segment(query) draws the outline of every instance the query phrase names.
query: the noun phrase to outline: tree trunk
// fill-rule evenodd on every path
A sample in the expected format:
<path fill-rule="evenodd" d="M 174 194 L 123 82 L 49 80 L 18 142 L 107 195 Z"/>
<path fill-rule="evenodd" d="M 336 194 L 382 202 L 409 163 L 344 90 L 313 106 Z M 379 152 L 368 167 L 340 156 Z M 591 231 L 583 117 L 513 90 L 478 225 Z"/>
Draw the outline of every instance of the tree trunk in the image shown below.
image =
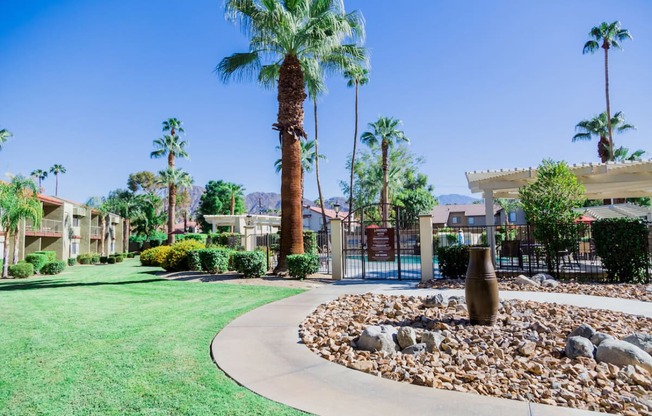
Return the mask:
<path fill-rule="evenodd" d="M 105 256 L 105 235 L 106 231 L 105 226 L 105 219 L 103 215 L 101 213 L 100 218 L 101 235 L 100 242 L 100 252 L 101 256 Z"/>
<path fill-rule="evenodd" d="M 303 104 L 306 97 L 304 79 L 300 63 L 296 56 L 286 55 L 279 71 L 278 96 L 279 107 L 278 116 L 278 122 L 274 126 L 282 132 L 282 147 L 281 202 L 281 237 L 278 263 L 275 273 L 287 270 L 287 254 L 304 254 L 303 241 L 302 197 L 301 180 L 302 171 L 300 139 L 307 137 L 303 128 Z"/>
<path fill-rule="evenodd" d="M 235 202 L 235 195 L 232 191 L 231 197 L 231 201 L 230 210 L 231 216 L 234 216 Z M 234 227 L 235 226 L 231 225 L 230 230 L 231 234 L 235 233 L 234 232 Z"/>
<path fill-rule="evenodd" d="M 3 253 L 3 257 L 2 262 L 3 260 L 2 278 L 8 278 L 9 255 L 9 239 L 10 237 L 8 228 L 4 230 Z"/>
<path fill-rule="evenodd" d="M 607 136 L 600 136 L 600 138 L 598 144 L 598 154 L 602 163 L 609 161 L 609 153 L 610 155 L 609 146 L 609 141 Z"/>
<path fill-rule="evenodd" d="M 58 174 L 55 174 L 55 196 L 58 196 Z"/>
<path fill-rule="evenodd" d="M 322 225 L 321 229 L 326 231 L 327 227 L 327 220 L 324 208 L 324 201 L 322 193 L 320 180 L 319 169 L 319 164 L 318 141 L 318 113 L 316 99 L 313 101 L 314 107 L 315 136 L 315 168 L 319 199 L 321 209 L 322 219 Z"/>
<path fill-rule="evenodd" d="M 18 243 L 19 245 L 20 225 L 19 227 L 18 225 L 14 231 L 13 239 L 14 237 L 14 248 L 12 264 L 14 265 L 18 263 L 19 259 L 19 250 Z"/>
<path fill-rule="evenodd" d="M 127 252 L 129 251 L 128 246 L 128 231 L 129 233 L 128 219 L 124 218 L 123 219 L 123 248 L 122 252 Z"/>
<path fill-rule="evenodd" d="M 383 140 L 381 145 L 382 151 L 382 159 L 383 181 L 382 194 L 381 201 L 382 217 L 383 227 L 388 227 L 388 206 L 389 202 L 388 187 L 388 144 L 387 140 Z"/>
<path fill-rule="evenodd" d="M 351 226 L 353 207 L 353 191 L 354 169 L 355 160 L 357 144 L 358 126 L 358 91 L 359 83 L 357 79 L 355 82 L 355 118 L 354 135 L 353 148 L 351 162 L 350 185 L 349 191 L 348 222 L 348 228 L 350 232 Z"/>
<path fill-rule="evenodd" d="M 610 108 L 609 86 L 608 67 L 608 53 L 609 45 L 605 39 L 603 46 L 605 53 L 605 82 L 606 104 L 606 110 L 607 120 L 609 147 L 608 151 L 609 156 L 608 161 L 614 161 L 614 153 L 612 133 L 611 117 Z"/>
<path fill-rule="evenodd" d="M 176 198 L 176 189 L 175 185 L 171 183 L 168 190 L 168 244 L 170 245 L 174 244 L 174 230 L 175 232 L 174 226 Z"/>

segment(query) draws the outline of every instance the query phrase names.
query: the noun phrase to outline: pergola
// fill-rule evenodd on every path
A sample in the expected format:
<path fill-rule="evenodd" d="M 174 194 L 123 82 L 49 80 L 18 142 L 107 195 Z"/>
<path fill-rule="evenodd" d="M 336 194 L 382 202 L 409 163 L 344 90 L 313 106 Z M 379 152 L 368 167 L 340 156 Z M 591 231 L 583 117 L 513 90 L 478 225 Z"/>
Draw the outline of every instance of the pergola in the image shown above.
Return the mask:
<path fill-rule="evenodd" d="M 571 171 L 585 187 L 585 196 L 589 199 L 652 197 L 652 158 L 651 160 L 640 161 L 594 163 L 576 164 L 569 166 Z M 469 189 L 474 193 L 482 192 L 485 203 L 486 224 L 493 224 L 494 219 L 493 207 L 495 198 L 518 198 L 519 189 L 523 186 L 536 180 L 537 174 L 537 167 L 522 168 L 466 172 Z M 495 257 L 495 247 L 494 230 L 488 226 L 487 233 L 488 239 L 491 243 L 492 253 Z"/>

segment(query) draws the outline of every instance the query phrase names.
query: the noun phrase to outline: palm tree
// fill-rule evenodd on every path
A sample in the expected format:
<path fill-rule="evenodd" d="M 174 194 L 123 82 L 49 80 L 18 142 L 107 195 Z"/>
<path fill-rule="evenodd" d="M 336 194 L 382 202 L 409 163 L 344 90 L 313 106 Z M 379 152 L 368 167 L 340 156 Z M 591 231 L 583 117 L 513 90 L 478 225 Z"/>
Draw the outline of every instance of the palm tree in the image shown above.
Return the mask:
<path fill-rule="evenodd" d="M 304 176 L 304 172 L 311 173 L 315 164 L 317 158 L 326 159 L 325 154 L 317 155 L 315 148 L 316 145 L 314 140 L 307 140 L 303 141 L 300 141 L 301 157 L 300 155 L 301 165 L 301 197 L 303 202 Z M 276 173 L 282 172 L 283 163 L 283 159 L 281 158 L 275 161 L 274 165 Z M 276 146 L 277 150 L 280 150 L 280 146 Z"/>
<path fill-rule="evenodd" d="M 606 115 L 609 146 L 609 156 L 608 160 L 613 160 L 613 152 L 614 148 L 613 144 L 609 89 L 608 52 L 611 47 L 622 49 L 619 42 L 632 38 L 627 29 L 622 29 L 619 20 L 609 24 L 604 21 L 598 26 L 592 28 L 588 35 L 593 39 L 586 42 L 583 48 L 583 54 L 589 53 L 593 53 L 600 48 L 604 49 L 605 84 L 606 106 Z"/>
<path fill-rule="evenodd" d="M 88 199 L 85 204 L 94 210 L 97 211 L 99 219 L 101 232 L 100 230 L 100 245 L 99 250 L 101 255 L 104 256 L 105 254 L 106 225 L 106 218 L 109 212 L 109 208 L 106 199 L 102 197 L 95 196 Z"/>
<path fill-rule="evenodd" d="M 168 197 L 168 244 L 174 244 L 176 194 L 177 187 L 189 187 L 193 182 L 191 175 L 179 168 L 169 168 L 158 172 L 159 179 L 158 180 L 160 184 L 167 185 L 169 190 Z"/>
<path fill-rule="evenodd" d="M 3 264 L 2 277 L 7 279 L 8 275 L 9 238 L 12 234 L 14 238 L 14 249 L 13 264 L 17 263 L 18 259 L 18 244 L 20 224 L 25 220 L 30 220 L 35 227 L 40 227 L 42 215 L 42 207 L 37 195 L 37 190 L 36 185 L 31 179 L 20 176 L 15 176 L 10 183 L 0 182 L 0 225 L 5 235 L 3 251 Z"/>
<path fill-rule="evenodd" d="M 642 156 L 646 153 L 643 149 L 639 149 L 630 154 L 629 149 L 622 146 L 616 149 L 615 149 L 614 153 L 615 161 L 623 162 L 624 161 L 642 161 Z"/>
<path fill-rule="evenodd" d="M 364 37 L 363 18 L 358 12 L 345 13 L 342 0 L 226 0 L 226 17 L 239 26 L 250 39 L 249 51 L 242 53 L 237 53 L 225 58 L 218 64 L 216 71 L 223 81 L 253 79 L 266 86 L 277 85 L 279 108 L 277 121 L 273 126 L 279 133 L 283 163 L 281 183 L 281 235 L 279 261 L 276 272 L 286 269 L 286 255 L 303 253 L 301 183 L 301 155 L 300 140 L 307 137 L 303 127 L 305 92 L 305 72 L 312 62 L 320 62 L 320 67 L 329 72 L 340 70 L 353 63 L 366 60 L 364 49 L 354 44 L 343 44 L 347 38 L 360 38 Z M 263 59 L 269 59 L 269 63 L 263 64 Z"/>
<path fill-rule="evenodd" d="M 43 188 L 42 187 L 42 180 L 46 179 L 49 173 L 45 170 L 39 169 L 35 169 L 37 170 L 32 171 L 30 175 L 30 176 L 35 177 L 38 181 L 39 192 L 43 193 L 42 192 Z"/>
<path fill-rule="evenodd" d="M 403 131 L 396 129 L 402 123 L 400 120 L 390 117 L 380 117 L 376 122 L 367 124 L 373 131 L 364 132 L 361 136 L 361 142 L 371 147 L 376 146 L 380 143 L 382 152 L 383 187 L 381 194 L 381 205 L 383 226 L 387 226 L 388 222 L 388 209 L 389 199 L 388 176 L 388 149 L 396 142 L 402 141 L 409 142 Z"/>
<path fill-rule="evenodd" d="M 55 188 L 55 196 L 58 196 L 58 176 L 59 174 L 63 174 L 67 173 L 65 167 L 59 164 L 54 164 L 50 169 L 50 173 L 53 173 L 55 176 L 56 185 Z"/>
<path fill-rule="evenodd" d="M 588 141 L 594 136 L 599 138 L 598 147 L 598 155 L 602 163 L 615 160 L 613 151 L 611 146 L 614 144 L 608 140 L 609 130 L 609 125 L 619 133 L 634 129 L 634 126 L 625 122 L 624 113 L 618 112 L 611 118 L 610 123 L 607 123 L 607 116 L 604 112 L 599 115 L 587 120 L 580 121 L 576 126 L 578 133 L 573 136 L 572 141 Z"/>
<path fill-rule="evenodd" d="M 185 132 L 181 126 L 182 122 L 173 117 L 163 122 L 163 131 L 171 133 L 165 135 L 161 138 L 154 140 L 153 144 L 156 149 L 150 153 L 150 158 L 159 158 L 167 156 L 168 160 L 168 165 L 167 170 L 172 172 L 175 168 L 175 157 L 188 158 L 188 154 L 185 150 L 185 146 L 187 145 L 187 141 L 180 139 L 178 132 Z M 168 198 L 168 244 L 173 244 L 174 240 L 174 219 L 175 215 L 173 198 Z M 168 195 L 175 195 L 174 182 L 164 181 L 168 186 Z"/>
<path fill-rule="evenodd" d="M 224 183 L 224 187 L 227 191 L 230 198 L 230 215 L 235 215 L 235 211 L 236 199 L 238 197 L 243 197 L 243 191 L 245 190 L 245 186 L 233 183 Z M 232 224 L 231 229 L 231 233 L 235 232 L 234 231 L 234 227 Z"/>
<path fill-rule="evenodd" d="M 355 121 L 354 132 L 353 149 L 351 159 L 349 194 L 349 212 L 353 212 L 353 186 L 355 159 L 357 146 L 358 126 L 358 110 L 359 86 L 365 85 L 369 82 L 368 75 L 368 70 L 360 66 L 354 66 L 345 71 L 344 76 L 348 80 L 347 85 L 349 87 L 355 87 Z M 352 217 L 353 216 L 349 215 L 348 224 L 350 230 Z"/>
<path fill-rule="evenodd" d="M 0 150 L 2 149 L 2 145 L 10 138 L 14 135 L 9 131 L 6 129 L 0 129 Z"/>

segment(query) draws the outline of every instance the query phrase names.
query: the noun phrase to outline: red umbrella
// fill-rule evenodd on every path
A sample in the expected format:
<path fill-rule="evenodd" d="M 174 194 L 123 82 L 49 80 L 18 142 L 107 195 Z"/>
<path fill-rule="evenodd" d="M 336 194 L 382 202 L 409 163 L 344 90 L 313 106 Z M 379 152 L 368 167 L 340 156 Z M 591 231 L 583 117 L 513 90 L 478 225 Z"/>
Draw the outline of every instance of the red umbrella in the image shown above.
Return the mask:
<path fill-rule="evenodd" d="M 583 223 L 587 224 L 592 222 L 596 220 L 596 218 L 594 218 L 585 214 L 584 213 L 581 217 L 575 220 L 575 223 Z"/>

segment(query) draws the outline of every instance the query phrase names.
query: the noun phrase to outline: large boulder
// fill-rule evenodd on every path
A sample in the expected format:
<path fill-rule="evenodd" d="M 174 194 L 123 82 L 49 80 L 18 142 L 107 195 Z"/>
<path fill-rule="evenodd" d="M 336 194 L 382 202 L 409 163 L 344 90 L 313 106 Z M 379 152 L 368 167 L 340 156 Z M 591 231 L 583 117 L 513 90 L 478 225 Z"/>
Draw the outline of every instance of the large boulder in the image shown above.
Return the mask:
<path fill-rule="evenodd" d="M 520 275 L 515 278 L 514 283 L 518 285 L 525 286 L 538 286 L 541 285 L 537 282 L 529 278 L 524 275 Z"/>
<path fill-rule="evenodd" d="M 608 339 L 614 339 L 614 337 L 608 334 L 603 333 L 599 332 L 596 332 L 590 339 L 593 344 L 597 347 L 598 346 L 604 341 Z"/>
<path fill-rule="evenodd" d="M 623 341 L 628 342 L 638 347 L 647 353 L 652 355 L 652 335 L 644 333 L 635 333 L 623 338 Z"/>
<path fill-rule="evenodd" d="M 589 325 L 586 324 L 582 324 L 579 326 L 569 334 L 569 337 L 579 336 L 590 340 L 596 333 L 595 329 L 594 329 Z"/>
<path fill-rule="evenodd" d="M 531 277 L 531 280 L 543 285 L 543 283 L 547 280 L 554 280 L 554 279 L 551 275 L 544 273 L 538 273 Z"/>
<path fill-rule="evenodd" d="M 584 337 L 578 336 L 572 336 L 567 339 L 565 349 L 565 353 L 568 358 L 574 359 L 579 357 L 583 357 L 594 358 L 594 353 L 595 347 L 592 342 L 588 339 Z"/>
<path fill-rule="evenodd" d="M 397 332 L 396 329 L 388 325 L 377 326 L 376 325 L 365 328 L 356 343 L 358 349 L 375 352 L 376 351 L 380 351 L 388 353 L 393 353 L 399 350 L 398 346 L 395 340 Z"/>
<path fill-rule="evenodd" d="M 549 280 L 544 280 L 541 284 L 542 287 L 551 288 L 556 288 L 560 284 L 557 280 L 551 279 L 547 279 Z"/>
<path fill-rule="evenodd" d="M 397 341 L 401 349 L 404 349 L 413 345 L 417 343 L 416 338 L 416 331 L 411 327 L 400 327 L 397 333 Z"/>
<path fill-rule="evenodd" d="M 424 307 L 437 307 L 448 304 L 447 303 L 447 299 L 441 294 L 439 293 L 432 296 L 426 297 L 423 302 Z"/>
<path fill-rule="evenodd" d="M 615 340 L 605 340 L 601 342 L 596 351 L 596 360 L 600 362 L 605 362 L 620 366 L 634 365 L 638 365 L 644 368 L 650 372 L 652 372 L 652 356 L 636 346 L 628 342 L 613 339 Z"/>
<path fill-rule="evenodd" d="M 438 332 L 426 331 L 421 334 L 421 342 L 426 344 L 426 350 L 429 352 L 437 351 L 445 338 L 445 336 Z"/>

